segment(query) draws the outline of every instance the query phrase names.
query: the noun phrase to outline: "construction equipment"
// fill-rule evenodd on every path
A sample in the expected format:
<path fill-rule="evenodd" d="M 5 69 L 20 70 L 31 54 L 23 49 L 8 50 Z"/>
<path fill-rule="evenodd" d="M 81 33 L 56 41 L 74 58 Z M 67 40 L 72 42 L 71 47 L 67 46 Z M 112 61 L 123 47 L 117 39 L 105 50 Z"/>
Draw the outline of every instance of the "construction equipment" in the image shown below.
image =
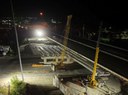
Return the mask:
<path fill-rule="evenodd" d="M 98 62 L 99 48 L 100 36 L 102 29 L 102 21 L 101 24 L 99 27 L 99 31 L 97 43 L 96 48 L 95 58 L 94 62 L 94 66 L 93 71 L 90 82 L 90 86 L 92 87 L 96 87 L 97 83 L 95 76 L 96 78 L 96 76 L 97 62 Z"/>
<path fill-rule="evenodd" d="M 61 53 L 61 58 L 60 62 L 57 63 L 57 67 L 63 67 L 64 66 L 63 62 L 66 54 L 67 45 L 68 41 L 68 38 L 70 30 L 71 23 L 72 15 L 68 15 L 70 16 L 67 16 L 67 22 L 65 32 L 63 43 L 64 46 Z"/>
<path fill-rule="evenodd" d="M 73 61 L 71 60 L 70 60 L 69 56 L 67 60 L 66 52 L 67 48 L 68 38 L 70 30 L 71 23 L 72 15 L 68 15 L 70 16 L 67 16 L 67 21 L 66 25 L 64 38 L 63 43 L 64 47 L 62 47 L 62 49 L 61 53 L 59 57 L 47 57 L 43 58 L 45 57 L 41 58 L 46 62 L 47 62 L 47 65 L 49 63 L 53 63 L 51 64 L 53 69 L 54 72 L 56 68 L 59 69 L 64 68 L 64 63 L 68 62 L 69 63 Z M 41 67 L 44 65 L 40 64 L 33 64 L 32 67 Z M 48 62 L 47 61 L 47 60 L 51 60 Z"/>

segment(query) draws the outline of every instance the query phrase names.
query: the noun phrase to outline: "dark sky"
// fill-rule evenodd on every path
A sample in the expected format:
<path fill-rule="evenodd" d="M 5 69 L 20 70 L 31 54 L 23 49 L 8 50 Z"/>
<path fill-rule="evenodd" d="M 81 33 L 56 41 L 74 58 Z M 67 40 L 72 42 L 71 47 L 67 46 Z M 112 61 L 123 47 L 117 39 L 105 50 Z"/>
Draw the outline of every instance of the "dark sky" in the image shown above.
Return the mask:
<path fill-rule="evenodd" d="M 53 17 L 61 17 L 65 16 L 69 14 L 73 14 L 74 18 L 83 23 L 85 22 L 96 23 L 100 23 L 97 21 L 102 21 L 109 25 L 112 25 L 118 28 L 128 28 L 128 13 L 127 15 L 128 10 L 127 6 L 127 2 L 123 2 L 123 0 L 99 0 L 101 1 L 95 0 L 13 0 L 14 8 L 16 17 L 17 16 L 38 16 L 40 11 L 43 11 L 45 16 Z M 10 1 L 11 0 L 1 0 L 0 3 L 0 8 L 1 14 L 0 16 L 11 16 Z"/>

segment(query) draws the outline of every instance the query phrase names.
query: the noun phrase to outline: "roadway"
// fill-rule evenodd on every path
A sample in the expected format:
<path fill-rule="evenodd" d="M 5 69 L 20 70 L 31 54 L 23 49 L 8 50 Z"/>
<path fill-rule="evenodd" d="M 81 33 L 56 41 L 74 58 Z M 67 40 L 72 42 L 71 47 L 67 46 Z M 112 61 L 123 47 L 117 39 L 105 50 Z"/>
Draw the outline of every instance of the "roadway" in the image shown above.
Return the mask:
<path fill-rule="evenodd" d="M 127 70 L 128 65 L 128 51 L 126 50 L 121 49 L 117 47 L 112 46 L 103 44 L 102 42 L 100 45 L 99 61 L 98 63 L 104 66 L 117 73 L 127 78 L 128 78 L 128 73 L 127 75 L 128 69 Z M 96 43 L 94 41 L 86 40 L 84 42 L 80 42 L 70 39 L 68 41 L 68 47 L 81 54 L 92 60 L 94 60 L 95 53 L 95 49 Z M 57 35 L 56 34 L 54 38 L 52 35 L 52 39 L 56 40 L 58 42 L 63 43 L 63 36 Z"/>

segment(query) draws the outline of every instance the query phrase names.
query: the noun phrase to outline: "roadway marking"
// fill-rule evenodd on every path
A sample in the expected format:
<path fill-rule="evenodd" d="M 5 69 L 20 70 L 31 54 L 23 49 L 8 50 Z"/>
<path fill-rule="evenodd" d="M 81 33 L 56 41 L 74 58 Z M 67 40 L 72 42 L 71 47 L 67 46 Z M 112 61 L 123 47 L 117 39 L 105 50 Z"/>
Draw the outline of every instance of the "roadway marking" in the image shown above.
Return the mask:
<path fill-rule="evenodd" d="M 101 50 L 99 51 L 101 52 L 114 57 L 122 60 L 128 62 L 128 60 L 122 57 L 118 56 L 114 54 L 112 54 L 108 52 Z M 95 50 L 95 48 L 91 46 L 85 44 L 74 40 L 69 38 L 64 37 L 60 35 L 58 35 L 58 36 L 68 39 L 73 42 L 75 42 L 82 45 L 90 48 Z"/>
<path fill-rule="evenodd" d="M 100 44 L 114 48 L 127 52 L 128 52 L 128 50 L 126 50 L 126 49 L 115 46 L 107 44 L 100 42 Z M 89 41 L 95 42 L 96 44 L 96 41 L 90 40 Z M 88 40 L 87 38 L 86 40 Z"/>

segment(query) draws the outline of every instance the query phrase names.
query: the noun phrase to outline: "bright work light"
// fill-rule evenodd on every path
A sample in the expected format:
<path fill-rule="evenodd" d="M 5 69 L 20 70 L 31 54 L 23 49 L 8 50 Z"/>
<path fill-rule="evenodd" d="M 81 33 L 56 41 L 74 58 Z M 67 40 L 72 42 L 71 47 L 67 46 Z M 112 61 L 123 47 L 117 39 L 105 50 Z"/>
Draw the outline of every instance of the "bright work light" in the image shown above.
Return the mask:
<path fill-rule="evenodd" d="M 35 35 L 38 37 L 40 37 L 44 36 L 44 30 L 40 29 L 36 29 L 35 31 Z"/>

